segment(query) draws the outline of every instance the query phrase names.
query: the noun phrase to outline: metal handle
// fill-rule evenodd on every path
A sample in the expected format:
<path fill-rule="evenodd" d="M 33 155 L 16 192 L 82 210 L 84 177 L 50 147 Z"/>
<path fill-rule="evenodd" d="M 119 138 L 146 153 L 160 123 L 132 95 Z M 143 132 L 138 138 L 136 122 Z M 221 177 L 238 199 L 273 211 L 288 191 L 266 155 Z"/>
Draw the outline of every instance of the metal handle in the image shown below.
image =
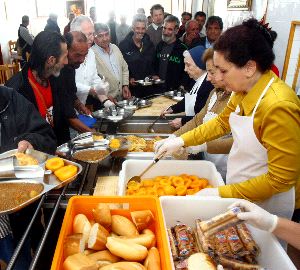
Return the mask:
<path fill-rule="evenodd" d="M 158 157 L 153 160 L 151 164 L 147 167 L 146 168 L 139 176 L 140 178 L 154 165 L 166 154 L 166 150 L 165 152 L 161 153 Z"/>

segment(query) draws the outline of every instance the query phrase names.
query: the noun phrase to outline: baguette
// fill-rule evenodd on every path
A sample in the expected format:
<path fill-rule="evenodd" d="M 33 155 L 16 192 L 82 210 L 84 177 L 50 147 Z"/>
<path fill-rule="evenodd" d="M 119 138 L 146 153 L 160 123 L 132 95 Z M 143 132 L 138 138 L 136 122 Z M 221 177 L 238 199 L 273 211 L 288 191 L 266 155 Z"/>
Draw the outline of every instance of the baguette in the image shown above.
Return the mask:
<path fill-rule="evenodd" d="M 133 243 L 138 244 L 144 246 L 148 249 L 152 246 L 153 241 L 155 240 L 155 236 L 150 234 L 141 234 L 137 236 L 128 236 L 130 237 L 121 236 L 117 237 L 117 238 L 125 240 L 129 243 Z"/>
<path fill-rule="evenodd" d="M 65 258 L 66 258 L 71 255 L 78 253 L 83 253 L 85 248 L 85 243 L 82 234 L 74 234 L 66 237 L 66 238 L 63 245 L 63 253 Z"/>
<path fill-rule="evenodd" d="M 94 261 L 95 261 L 99 268 L 104 267 L 104 266 L 109 265 L 113 263 L 119 262 L 121 259 L 118 257 L 114 255 L 109 251 L 107 250 L 102 250 L 104 251 L 99 251 L 89 255 L 87 256 Z"/>
<path fill-rule="evenodd" d="M 73 233 L 81 233 L 83 234 L 83 238 L 86 244 L 88 239 L 91 227 L 91 225 L 89 221 L 85 215 L 83 214 L 78 214 L 74 217 L 73 224 Z"/>
<path fill-rule="evenodd" d="M 128 261 L 140 261 L 144 260 L 147 256 L 148 252 L 147 248 L 141 245 L 133 243 L 131 243 L 126 240 L 121 239 L 117 238 L 109 237 L 107 239 L 107 243 L 106 245 L 107 247 L 111 253 Z"/>
<path fill-rule="evenodd" d="M 77 253 L 66 258 L 66 259 L 63 264 L 63 269 L 66 270 L 98 270 L 98 267 L 96 263 L 85 255 L 81 253 Z"/>
<path fill-rule="evenodd" d="M 155 247 L 156 245 L 156 237 L 152 230 L 148 229 L 144 229 L 142 232 L 142 234 L 149 234 L 154 236 L 153 242 L 152 243 L 150 247 Z"/>
<path fill-rule="evenodd" d="M 142 264 L 135 262 L 118 262 L 99 268 L 102 270 L 146 270 L 146 269 Z"/>
<path fill-rule="evenodd" d="M 124 236 L 135 236 L 139 234 L 136 227 L 133 223 L 132 221 L 125 217 L 120 215 L 112 215 L 112 220 L 111 227 L 113 232 L 119 235 Z"/>
<path fill-rule="evenodd" d="M 161 269 L 160 262 L 160 256 L 157 248 L 153 247 L 148 251 L 148 255 L 144 262 L 144 266 L 145 266 L 147 270 L 159 270 Z"/>
<path fill-rule="evenodd" d="M 88 247 L 89 249 L 98 250 L 102 250 L 106 249 L 106 247 L 107 237 L 109 236 L 109 232 L 101 225 L 97 223 L 95 223 L 91 228 L 88 240 Z"/>
<path fill-rule="evenodd" d="M 130 213 L 134 224 L 135 224 L 138 230 L 139 231 L 143 231 L 141 230 L 147 229 L 154 219 L 154 217 L 151 211 L 149 210 L 144 210 L 140 211 L 134 211 Z"/>
<path fill-rule="evenodd" d="M 111 222 L 112 222 L 110 209 L 108 204 L 104 203 L 99 203 L 92 211 L 93 216 L 95 221 L 100 224 L 106 228 L 108 228 L 111 226 Z"/>

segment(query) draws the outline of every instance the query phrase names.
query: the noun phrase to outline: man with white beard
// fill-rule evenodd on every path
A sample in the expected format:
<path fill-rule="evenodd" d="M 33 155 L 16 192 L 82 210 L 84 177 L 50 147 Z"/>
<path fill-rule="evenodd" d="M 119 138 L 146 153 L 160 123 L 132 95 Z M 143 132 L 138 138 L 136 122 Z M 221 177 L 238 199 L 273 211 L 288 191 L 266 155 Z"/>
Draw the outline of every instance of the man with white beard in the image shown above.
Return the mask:
<path fill-rule="evenodd" d="M 180 40 L 176 38 L 179 28 L 180 23 L 178 18 L 172 15 L 168 15 L 164 21 L 162 33 L 162 41 L 157 45 L 156 50 L 156 57 L 154 62 L 154 66 L 156 73 L 160 79 L 165 81 L 165 83 L 161 90 L 162 92 L 166 90 L 176 89 L 180 86 L 185 86 L 188 80 L 185 74 L 184 69 L 184 60 L 183 53 L 187 48 Z"/>

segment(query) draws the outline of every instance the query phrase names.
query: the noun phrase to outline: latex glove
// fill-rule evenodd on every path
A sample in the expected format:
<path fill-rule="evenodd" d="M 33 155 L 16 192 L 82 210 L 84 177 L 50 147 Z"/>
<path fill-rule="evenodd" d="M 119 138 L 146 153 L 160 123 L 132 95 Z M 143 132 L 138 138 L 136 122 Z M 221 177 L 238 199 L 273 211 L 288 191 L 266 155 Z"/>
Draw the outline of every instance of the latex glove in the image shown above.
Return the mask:
<path fill-rule="evenodd" d="M 201 152 L 205 152 L 207 149 L 207 145 L 208 144 L 204 143 L 200 145 L 187 147 L 186 150 L 189 154 L 194 154 L 194 155 L 199 153 Z"/>
<path fill-rule="evenodd" d="M 94 89 L 97 95 L 107 95 L 107 94 L 109 90 L 109 83 L 107 81 L 103 80 L 101 82 L 95 85 L 94 85 L 93 89 Z"/>
<path fill-rule="evenodd" d="M 155 142 L 154 145 L 154 152 L 157 152 L 158 150 L 169 138 L 165 138 L 167 139 L 163 139 Z"/>
<path fill-rule="evenodd" d="M 155 158 L 161 155 L 165 152 L 164 156 L 169 155 L 170 155 L 179 150 L 180 150 L 180 148 L 184 146 L 184 142 L 182 138 L 181 137 L 177 137 L 173 139 L 166 139 L 160 147 L 154 146 L 155 148 Z"/>
<path fill-rule="evenodd" d="M 245 212 L 239 213 L 237 216 L 239 219 L 244 220 L 251 225 L 262 230 L 273 232 L 277 225 L 278 219 L 278 217 L 268 212 L 255 204 L 245 200 L 240 200 L 227 207 L 230 208 L 237 206 L 245 208 Z"/>
<path fill-rule="evenodd" d="M 173 128 L 175 129 L 179 129 L 182 125 L 181 118 L 176 118 L 171 121 L 169 121 L 169 125 Z"/>
<path fill-rule="evenodd" d="M 172 139 L 178 137 L 174 134 L 173 134 L 169 135 L 170 136 L 166 139 Z"/>
<path fill-rule="evenodd" d="M 24 152 L 28 149 L 33 149 L 33 146 L 28 141 L 24 140 L 23 140 L 19 142 L 18 145 L 18 152 Z"/>
<path fill-rule="evenodd" d="M 115 104 L 109 100 L 108 100 L 104 102 L 103 106 L 106 108 L 108 108 L 112 106 L 115 106 Z"/>
<path fill-rule="evenodd" d="M 219 193 L 218 188 L 205 188 L 201 190 L 194 195 L 198 196 L 218 196 L 219 198 Z"/>

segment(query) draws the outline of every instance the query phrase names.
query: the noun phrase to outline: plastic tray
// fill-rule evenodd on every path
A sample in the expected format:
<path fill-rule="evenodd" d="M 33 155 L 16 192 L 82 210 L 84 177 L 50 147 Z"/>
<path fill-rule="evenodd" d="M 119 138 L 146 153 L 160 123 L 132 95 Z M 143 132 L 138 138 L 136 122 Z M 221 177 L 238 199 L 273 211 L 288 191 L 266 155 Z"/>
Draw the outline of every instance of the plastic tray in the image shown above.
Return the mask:
<path fill-rule="evenodd" d="M 152 178 L 158 176 L 177 175 L 187 173 L 185 174 L 196 175 L 200 177 L 206 178 L 209 180 L 209 184 L 213 186 L 220 186 L 225 184 L 219 172 L 217 171 L 215 166 L 212 162 L 199 160 L 161 160 L 151 168 L 142 178 Z M 119 176 L 118 193 L 120 195 L 124 195 L 126 190 L 126 186 L 129 179 L 134 176 L 138 175 L 153 161 L 145 160 L 126 160 L 122 165 L 122 170 Z"/>
<path fill-rule="evenodd" d="M 170 255 L 168 248 L 168 241 L 166 236 L 163 218 L 159 200 L 153 197 L 132 197 L 123 196 L 125 197 L 114 196 L 110 197 L 90 196 L 74 196 L 69 201 L 60 233 L 52 263 L 51 270 L 63 269 L 63 243 L 66 236 L 72 234 L 72 227 L 74 216 L 80 213 L 85 214 L 90 219 L 92 219 L 92 209 L 99 203 L 106 203 L 121 204 L 122 209 L 116 209 L 112 210 L 112 213 L 122 215 L 129 217 L 129 211 L 142 210 L 150 209 L 155 217 L 155 222 L 152 228 L 156 235 L 157 245 L 161 258 L 161 269 L 166 270 L 172 269 Z"/>
<path fill-rule="evenodd" d="M 195 196 L 181 197 L 160 197 L 160 199 L 166 228 L 171 227 L 179 223 L 183 223 L 195 228 L 195 220 L 198 218 L 205 220 L 221 213 L 226 212 L 229 205 L 236 201 L 236 199 L 229 198 L 227 199 L 223 198 L 209 197 L 203 198 Z M 275 237 L 271 233 L 260 230 L 248 225 L 247 225 L 254 239 L 257 243 L 261 250 L 261 253 L 258 257 L 258 263 L 263 267 L 267 269 L 296 269 L 288 256 Z"/>

